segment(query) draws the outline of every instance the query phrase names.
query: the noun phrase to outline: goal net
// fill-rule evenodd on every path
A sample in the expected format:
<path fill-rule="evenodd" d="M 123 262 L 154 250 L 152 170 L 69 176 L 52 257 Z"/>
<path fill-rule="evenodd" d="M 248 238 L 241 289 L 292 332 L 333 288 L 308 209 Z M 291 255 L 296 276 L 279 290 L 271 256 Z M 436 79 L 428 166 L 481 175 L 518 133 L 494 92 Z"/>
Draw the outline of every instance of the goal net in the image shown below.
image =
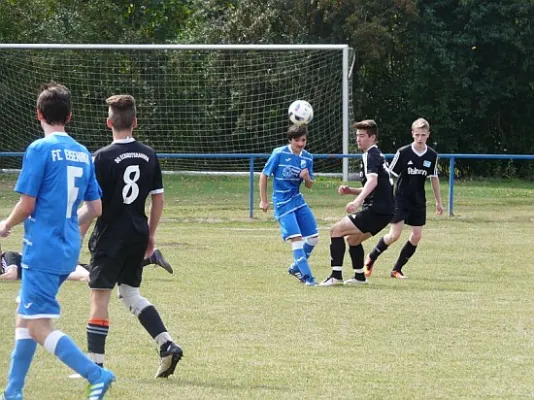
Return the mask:
<path fill-rule="evenodd" d="M 79 141 L 93 151 L 111 142 L 111 133 L 106 127 L 107 108 L 104 99 L 114 94 L 125 93 L 133 95 L 137 100 L 138 126 L 135 132 L 137 138 L 155 148 L 158 153 L 165 155 L 161 161 L 163 170 L 180 171 L 248 171 L 249 160 L 231 156 L 246 153 L 270 153 L 272 149 L 287 143 L 286 132 L 289 125 L 286 108 L 296 99 L 308 100 L 314 108 L 314 119 L 309 127 L 309 151 L 315 154 L 343 154 L 344 124 L 347 132 L 350 97 L 347 63 L 347 46 L 215 46 L 41 45 L 21 47 L 1 45 L 0 52 L 0 168 L 20 168 L 21 157 L 3 157 L 10 152 L 23 152 L 29 143 L 43 134 L 35 117 L 35 103 L 39 85 L 52 80 L 65 84 L 73 94 L 73 118 L 67 129 Z M 342 172 L 342 159 L 316 160 L 316 171 L 321 172 Z M 265 159 L 257 159 L 255 168 L 260 171 Z"/>

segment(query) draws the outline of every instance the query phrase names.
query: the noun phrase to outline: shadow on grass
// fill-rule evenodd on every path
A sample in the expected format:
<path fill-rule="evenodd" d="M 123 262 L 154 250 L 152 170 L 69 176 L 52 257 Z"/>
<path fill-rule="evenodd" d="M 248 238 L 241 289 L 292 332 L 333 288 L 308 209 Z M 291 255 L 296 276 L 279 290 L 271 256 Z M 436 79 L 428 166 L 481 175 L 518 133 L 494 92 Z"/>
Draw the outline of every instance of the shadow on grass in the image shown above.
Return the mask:
<path fill-rule="evenodd" d="M 213 380 L 211 381 L 206 378 L 198 379 L 184 379 L 177 377 L 173 379 L 165 380 L 169 384 L 173 384 L 183 386 L 199 387 L 201 388 L 225 390 L 263 390 L 284 392 L 288 392 L 292 389 L 288 386 L 278 386 L 262 384 L 238 384 L 230 382 L 226 380 Z M 147 379 L 142 383 L 153 384 L 154 380 Z"/>

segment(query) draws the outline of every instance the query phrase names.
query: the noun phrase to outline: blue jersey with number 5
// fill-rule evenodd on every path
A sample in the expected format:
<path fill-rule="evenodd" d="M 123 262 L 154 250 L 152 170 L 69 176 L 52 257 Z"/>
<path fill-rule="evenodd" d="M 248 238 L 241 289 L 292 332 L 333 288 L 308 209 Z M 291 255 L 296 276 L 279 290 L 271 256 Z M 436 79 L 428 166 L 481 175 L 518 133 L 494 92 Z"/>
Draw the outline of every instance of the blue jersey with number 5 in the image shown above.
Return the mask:
<path fill-rule="evenodd" d="M 23 268 L 37 269 L 59 274 L 68 274 L 74 270 L 78 261 L 80 250 L 80 237 L 77 214 L 77 210 L 81 201 L 92 201 L 100 198 L 100 189 L 96 180 L 91 155 L 87 149 L 63 132 L 55 132 L 47 137 L 34 141 L 27 149 L 24 156 L 23 166 L 15 187 L 15 191 L 36 198 L 35 210 L 24 223 L 25 233 L 24 232 L 22 263 Z"/>

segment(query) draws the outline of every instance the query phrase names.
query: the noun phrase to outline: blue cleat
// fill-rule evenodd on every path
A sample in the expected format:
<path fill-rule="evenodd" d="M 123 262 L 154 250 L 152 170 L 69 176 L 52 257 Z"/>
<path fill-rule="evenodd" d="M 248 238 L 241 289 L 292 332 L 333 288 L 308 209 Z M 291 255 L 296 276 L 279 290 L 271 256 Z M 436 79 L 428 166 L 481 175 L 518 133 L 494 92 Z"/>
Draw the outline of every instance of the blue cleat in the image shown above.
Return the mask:
<path fill-rule="evenodd" d="M 317 286 L 318 285 L 313 276 L 304 276 L 303 278 L 305 285 L 309 287 L 313 286 Z"/>
<path fill-rule="evenodd" d="M 95 400 L 104 399 L 105 394 L 111 386 L 112 382 L 114 382 L 115 378 L 114 374 L 110 371 L 106 369 L 102 368 L 100 377 L 95 383 L 89 384 L 88 389 L 88 395 L 87 400 Z"/>
<path fill-rule="evenodd" d="M 288 270 L 288 273 L 296 278 L 300 283 L 304 283 L 305 282 L 300 271 L 296 265 L 294 263 L 293 266 L 292 264 Z"/>

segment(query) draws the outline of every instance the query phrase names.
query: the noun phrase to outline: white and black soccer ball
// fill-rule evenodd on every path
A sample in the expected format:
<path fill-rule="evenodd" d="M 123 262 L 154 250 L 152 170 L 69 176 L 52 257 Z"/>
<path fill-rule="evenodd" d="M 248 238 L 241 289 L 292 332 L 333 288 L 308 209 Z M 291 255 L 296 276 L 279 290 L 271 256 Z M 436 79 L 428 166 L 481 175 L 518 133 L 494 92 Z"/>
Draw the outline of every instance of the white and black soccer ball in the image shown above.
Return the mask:
<path fill-rule="evenodd" d="M 314 113 L 311 104 L 304 100 L 296 100 L 289 106 L 288 113 L 289 118 L 292 123 L 297 125 L 308 124 L 312 121 Z"/>

